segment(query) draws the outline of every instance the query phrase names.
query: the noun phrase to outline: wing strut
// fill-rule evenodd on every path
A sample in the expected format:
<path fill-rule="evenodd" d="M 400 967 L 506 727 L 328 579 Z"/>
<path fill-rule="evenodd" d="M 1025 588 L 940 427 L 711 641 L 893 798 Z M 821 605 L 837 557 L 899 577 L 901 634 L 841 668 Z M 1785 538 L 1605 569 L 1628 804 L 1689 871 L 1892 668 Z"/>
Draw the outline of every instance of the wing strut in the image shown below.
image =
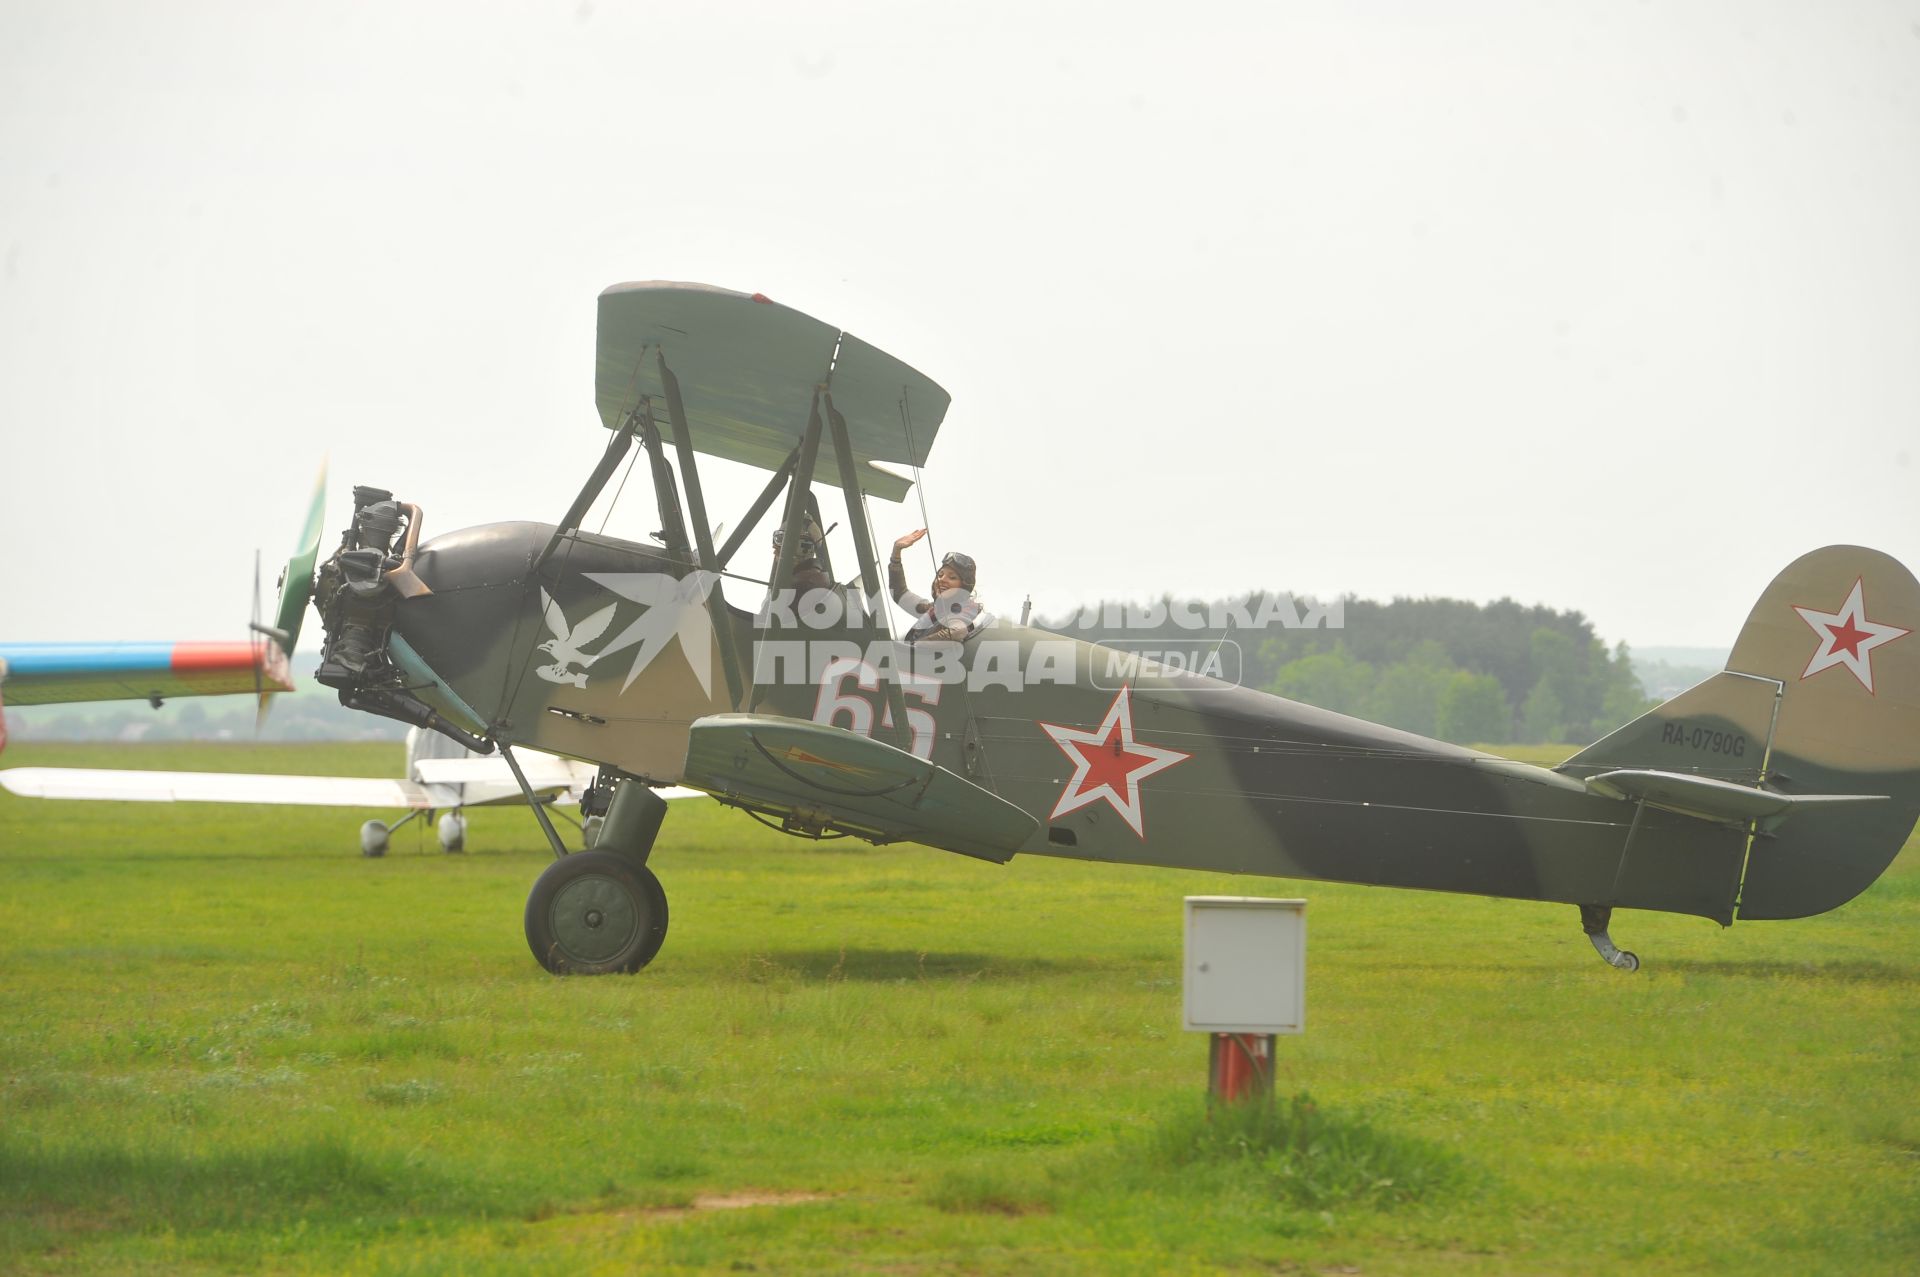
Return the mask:
<path fill-rule="evenodd" d="M 638 415 L 637 409 L 629 413 L 622 426 L 609 441 L 602 457 L 535 562 L 530 575 L 537 575 L 556 550 L 564 538 L 579 527 L 587 512 L 630 449 Z"/>
<path fill-rule="evenodd" d="M 641 439 L 648 453 L 662 528 L 660 535 L 669 554 L 683 561 L 691 558 L 691 548 L 687 535 L 679 494 L 679 488 L 672 469 L 666 459 L 658 426 L 652 415 L 650 402 L 644 397 L 639 406 Z"/>
<path fill-rule="evenodd" d="M 656 362 L 666 395 L 669 419 L 673 428 L 680 475 L 685 488 L 688 512 L 692 520 L 699 569 L 718 575 L 722 565 L 715 553 L 685 411 L 677 378 L 665 363 L 664 352 L 656 348 Z M 732 628 L 732 616 L 723 596 L 708 609 L 720 648 L 723 670 L 729 693 L 729 705 L 738 708 L 742 702 L 742 682 Z M 718 592 L 719 584 L 716 578 L 712 587 Z"/>
<path fill-rule="evenodd" d="M 817 463 L 822 424 L 819 408 L 820 390 L 816 385 L 806 429 L 799 446 L 798 457 L 791 480 L 782 524 L 783 533 L 767 598 L 771 601 L 791 576 L 798 559 L 801 530 L 806 511 L 803 496 L 810 488 Z"/>
<path fill-rule="evenodd" d="M 510 746 L 504 739 L 499 742 L 500 752 L 553 849 L 556 859 L 562 859 L 569 853 L 546 811 L 544 803 L 530 785 Z"/>
<path fill-rule="evenodd" d="M 834 407 L 830 391 L 824 397 L 848 512 L 849 523 L 861 569 L 864 594 L 867 600 L 874 601 L 882 597 L 878 566 L 857 478 L 856 464 L 845 419 Z M 896 743 L 903 749 L 910 749 L 911 737 L 904 698 L 899 679 L 883 677 L 882 682 L 891 713 Z M 878 618 L 869 613 L 865 617 L 869 643 L 888 638 Z"/>
<path fill-rule="evenodd" d="M 791 477 L 799 457 L 800 447 L 796 445 L 754 501 L 724 545 L 718 551 L 718 565 L 723 570 L 753 531 Z"/>

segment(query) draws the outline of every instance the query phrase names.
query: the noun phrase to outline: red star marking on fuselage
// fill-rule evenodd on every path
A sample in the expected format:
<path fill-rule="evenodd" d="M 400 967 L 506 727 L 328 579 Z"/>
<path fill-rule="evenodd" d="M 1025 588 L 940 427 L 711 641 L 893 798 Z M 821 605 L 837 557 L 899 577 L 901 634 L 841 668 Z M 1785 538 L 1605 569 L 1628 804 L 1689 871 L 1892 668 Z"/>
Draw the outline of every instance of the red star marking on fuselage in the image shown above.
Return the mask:
<path fill-rule="evenodd" d="M 1794 610 L 1820 638 L 1820 643 L 1801 676 L 1803 680 L 1836 665 L 1844 665 L 1868 692 L 1873 692 L 1871 653 L 1877 647 L 1908 635 L 1909 630 L 1868 620 L 1865 615 L 1862 579 L 1857 579 L 1838 612 L 1825 612 L 1812 608 L 1795 606 Z"/>
<path fill-rule="evenodd" d="M 1106 800 L 1121 816 L 1138 837 L 1145 838 L 1140 783 L 1149 776 L 1188 759 L 1192 755 L 1139 743 L 1134 737 L 1130 706 L 1130 687 L 1122 687 L 1100 725 L 1092 731 L 1039 722 L 1076 768 L 1049 818 L 1055 818 L 1096 801 Z"/>

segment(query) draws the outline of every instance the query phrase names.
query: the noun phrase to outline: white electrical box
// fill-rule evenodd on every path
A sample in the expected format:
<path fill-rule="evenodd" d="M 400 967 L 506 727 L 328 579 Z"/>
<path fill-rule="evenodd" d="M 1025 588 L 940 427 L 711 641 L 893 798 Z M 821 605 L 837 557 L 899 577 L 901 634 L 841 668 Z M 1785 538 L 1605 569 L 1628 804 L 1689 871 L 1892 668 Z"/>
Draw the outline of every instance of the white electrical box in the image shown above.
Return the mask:
<path fill-rule="evenodd" d="M 1303 1031 L 1305 1004 L 1306 900 L 1203 896 L 1185 898 L 1184 1028 L 1194 1031 L 1269 1034 L 1297 1034 Z"/>

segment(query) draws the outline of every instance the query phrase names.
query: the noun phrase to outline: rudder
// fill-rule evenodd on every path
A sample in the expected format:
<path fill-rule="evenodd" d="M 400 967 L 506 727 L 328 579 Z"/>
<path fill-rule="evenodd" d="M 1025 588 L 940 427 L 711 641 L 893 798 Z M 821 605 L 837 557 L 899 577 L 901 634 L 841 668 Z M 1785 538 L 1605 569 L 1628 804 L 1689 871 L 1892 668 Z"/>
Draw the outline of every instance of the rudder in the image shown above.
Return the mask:
<path fill-rule="evenodd" d="M 1886 795 L 1886 801 L 1840 803 L 1797 812 L 1770 829 L 1763 822 L 1751 842 L 1739 891 L 1737 916 L 1744 919 L 1803 917 L 1833 909 L 1867 888 L 1897 855 L 1920 815 L 1920 637 L 1920 584 L 1900 562 L 1876 550 L 1832 545 L 1800 557 L 1773 580 L 1750 614 L 1723 672 L 1672 699 L 1573 757 L 1561 770 L 1585 778 L 1611 769 L 1638 768 L 1703 776 L 1789 795 Z"/>

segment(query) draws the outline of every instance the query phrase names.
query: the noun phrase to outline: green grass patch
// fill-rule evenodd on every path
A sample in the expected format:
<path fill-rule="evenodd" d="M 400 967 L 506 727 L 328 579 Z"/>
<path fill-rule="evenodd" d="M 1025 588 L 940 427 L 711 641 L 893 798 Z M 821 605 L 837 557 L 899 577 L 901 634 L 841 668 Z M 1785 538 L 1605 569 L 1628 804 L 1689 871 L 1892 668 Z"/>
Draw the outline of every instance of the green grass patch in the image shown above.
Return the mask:
<path fill-rule="evenodd" d="M 1316 1210 L 1350 1206 L 1391 1207 L 1433 1199 L 1468 1185 L 1471 1178 L 1459 1154 L 1433 1143 L 1384 1130 L 1358 1116 L 1322 1106 L 1303 1091 L 1291 1097 L 1218 1105 L 1171 1120 L 1148 1142 L 1152 1163 L 1175 1177 L 1183 1173 L 1206 1174 L 1231 1191 L 1262 1196 Z"/>
<path fill-rule="evenodd" d="M 1601 965 L 1567 907 L 1022 857 L 1001 868 L 920 848 L 798 844 L 706 803 L 677 804 L 653 861 L 673 901 L 673 927 L 659 961 L 635 978 L 555 979 L 532 963 L 520 930 L 526 892 L 550 857 L 526 811 L 473 812 L 468 855 L 443 856 L 429 830 L 401 833 L 383 861 L 358 856 L 359 811 L 34 802 L 0 799 L 0 1272 L 795 1272 L 799 1273 L 1544 1272 L 1904 1274 L 1920 1270 L 1920 948 L 1920 857 L 1912 846 L 1863 898 L 1813 920 L 1733 926 L 1623 910 L 1613 930 L 1647 965 L 1634 976 Z M 1279 1102 L 1269 1113 L 1205 1115 L 1207 1040 L 1180 1031 L 1181 897 L 1223 892 L 1310 898 L 1309 1030 L 1278 1047 Z M 167 766 L 383 774 L 399 768 L 399 747 L 34 747 L 9 749 L 5 765 Z"/>

